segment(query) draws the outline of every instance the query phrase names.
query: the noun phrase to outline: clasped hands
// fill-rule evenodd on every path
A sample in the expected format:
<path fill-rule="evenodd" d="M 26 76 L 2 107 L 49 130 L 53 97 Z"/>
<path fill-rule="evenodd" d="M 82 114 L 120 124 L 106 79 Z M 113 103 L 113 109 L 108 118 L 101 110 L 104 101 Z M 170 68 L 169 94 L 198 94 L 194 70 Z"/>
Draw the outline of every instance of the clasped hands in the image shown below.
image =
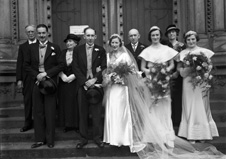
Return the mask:
<path fill-rule="evenodd" d="M 85 82 L 84 90 L 85 89 L 86 91 L 89 87 L 90 88 L 94 87 L 94 85 L 97 80 L 97 78 L 93 78 L 88 80 Z"/>
<path fill-rule="evenodd" d="M 46 79 L 47 73 L 45 72 L 41 72 L 43 73 L 39 73 L 36 78 L 37 78 L 37 80 L 35 84 L 37 84 L 37 85 L 42 81 Z"/>
<path fill-rule="evenodd" d="M 62 81 L 68 83 L 72 82 L 75 78 L 75 76 L 76 75 L 72 74 L 68 76 L 66 75 L 62 72 L 58 75 L 61 77 Z"/>

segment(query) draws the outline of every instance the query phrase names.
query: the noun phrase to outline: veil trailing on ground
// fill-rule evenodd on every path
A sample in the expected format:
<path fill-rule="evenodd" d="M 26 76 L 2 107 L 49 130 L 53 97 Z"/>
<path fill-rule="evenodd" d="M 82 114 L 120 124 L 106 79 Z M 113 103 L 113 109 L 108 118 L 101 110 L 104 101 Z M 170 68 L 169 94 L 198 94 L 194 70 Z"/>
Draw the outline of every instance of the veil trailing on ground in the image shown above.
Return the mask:
<path fill-rule="evenodd" d="M 165 143 L 167 135 L 160 121 L 156 116 L 154 107 L 153 103 L 149 89 L 144 82 L 144 79 L 137 73 L 132 73 L 125 76 L 127 83 L 132 122 L 133 143 L 130 147 L 131 152 L 136 153 L 142 159 L 226 159 L 226 156 L 220 152 L 213 146 L 209 144 L 199 143 L 201 144 L 191 144 L 187 141 L 176 136 L 174 142 L 174 147 L 170 147 Z M 136 61 L 131 53 L 123 46 L 118 49 L 119 52 L 128 54 L 129 59 L 131 65 L 134 65 L 136 71 L 138 72 L 138 69 Z M 105 96 L 108 96 L 108 85 L 105 88 Z M 117 33 L 116 35 L 120 37 Z M 107 50 L 110 52 L 112 50 Z"/>

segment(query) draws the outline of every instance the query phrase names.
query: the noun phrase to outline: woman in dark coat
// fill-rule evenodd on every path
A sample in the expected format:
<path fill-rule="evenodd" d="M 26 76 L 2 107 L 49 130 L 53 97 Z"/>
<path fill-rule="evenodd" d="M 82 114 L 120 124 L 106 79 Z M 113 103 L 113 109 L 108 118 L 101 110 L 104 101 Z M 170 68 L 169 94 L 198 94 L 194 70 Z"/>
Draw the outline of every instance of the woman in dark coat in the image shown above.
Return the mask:
<path fill-rule="evenodd" d="M 173 70 L 171 71 L 173 72 L 171 82 L 171 100 L 172 116 L 173 126 L 178 128 L 181 120 L 182 104 L 182 83 L 183 79 L 182 78 L 177 70 L 177 67 L 179 62 L 177 58 L 175 58 L 174 63 L 175 66 Z M 165 35 L 168 39 L 168 46 L 174 49 L 179 52 L 178 57 L 179 57 L 180 52 L 186 48 L 186 47 L 183 43 L 178 41 L 177 39 L 180 31 L 180 29 L 175 26 L 177 25 L 171 24 L 166 29 Z"/>
<path fill-rule="evenodd" d="M 66 49 L 62 51 L 66 64 L 66 66 L 63 71 L 59 73 L 59 88 L 58 92 L 59 106 L 59 115 L 60 125 L 66 127 L 62 130 L 65 132 L 73 130 L 78 130 L 78 106 L 76 98 L 76 91 L 75 93 L 76 87 L 76 78 L 72 71 L 71 62 L 72 64 L 73 56 L 73 50 L 79 43 L 80 39 L 81 38 L 73 34 L 68 34 L 65 40 L 64 41 L 66 45 L 67 49 Z"/>

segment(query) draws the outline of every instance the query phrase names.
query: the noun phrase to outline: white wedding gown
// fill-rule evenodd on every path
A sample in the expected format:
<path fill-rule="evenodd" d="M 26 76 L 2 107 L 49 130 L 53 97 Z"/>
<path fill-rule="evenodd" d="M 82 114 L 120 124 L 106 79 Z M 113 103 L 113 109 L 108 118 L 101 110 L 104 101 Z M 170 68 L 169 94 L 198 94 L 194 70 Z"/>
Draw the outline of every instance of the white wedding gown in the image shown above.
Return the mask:
<path fill-rule="evenodd" d="M 128 88 L 129 87 L 118 84 L 114 84 L 108 88 L 108 92 L 109 92 L 106 100 L 105 113 L 104 135 L 104 142 L 109 143 L 112 145 L 118 146 L 125 145 L 123 146 L 128 146 L 132 145 L 133 140 L 132 137 L 132 125 L 131 112 L 129 104 L 128 89 Z M 130 59 L 126 53 L 119 55 L 121 56 L 116 59 L 110 59 L 109 55 L 108 57 L 107 55 L 108 66 L 111 65 L 116 65 L 120 63 L 126 63 L 131 64 L 131 63 Z"/>
<path fill-rule="evenodd" d="M 192 145 L 187 141 L 175 136 L 174 143 L 174 147 L 169 147 L 167 144 L 167 132 L 158 117 L 159 116 L 152 104 L 153 102 L 150 97 L 151 96 L 150 92 L 145 84 L 139 76 L 133 74 L 129 74 L 126 78 L 127 82 L 127 86 L 123 86 L 118 84 L 113 84 L 109 85 L 104 88 L 105 92 L 104 98 L 105 112 L 104 135 L 103 141 L 111 145 L 120 146 L 124 145 L 130 147 L 131 152 L 136 152 L 141 159 L 219 159 L 226 159 L 226 157 L 213 146 L 204 144 L 198 147 Z M 118 64 L 124 62 L 130 64 L 135 61 L 127 54 L 129 53 L 123 53 L 115 59 L 110 59 L 109 55 L 107 56 L 108 66 L 114 64 Z"/>

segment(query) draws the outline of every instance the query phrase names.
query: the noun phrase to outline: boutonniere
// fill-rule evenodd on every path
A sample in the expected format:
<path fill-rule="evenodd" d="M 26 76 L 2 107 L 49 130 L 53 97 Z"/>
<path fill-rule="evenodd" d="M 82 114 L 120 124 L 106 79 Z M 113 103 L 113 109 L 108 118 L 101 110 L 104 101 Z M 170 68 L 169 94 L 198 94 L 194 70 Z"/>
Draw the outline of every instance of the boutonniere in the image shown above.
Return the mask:
<path fill-rule="evenodd" d="M 52 56 L 56 55 L 55 51 L 54 53 L 53 51 L 51 55 Z"/>
<path fill-rule="evenodd" d="M 55 51 L 53 50 L 55 50 L 53 46 L 51 46 L 51 50 Z"/>
<path fill-rule="evenodd" d="M 99 51 L 99 49 L 98 48 L 94 48 L 95 51 Z"/>
<path fill-rule="evenodd" d="M 145 46 L 144 45 L 140 45 L 141 48 L 145 48 Z"/>

